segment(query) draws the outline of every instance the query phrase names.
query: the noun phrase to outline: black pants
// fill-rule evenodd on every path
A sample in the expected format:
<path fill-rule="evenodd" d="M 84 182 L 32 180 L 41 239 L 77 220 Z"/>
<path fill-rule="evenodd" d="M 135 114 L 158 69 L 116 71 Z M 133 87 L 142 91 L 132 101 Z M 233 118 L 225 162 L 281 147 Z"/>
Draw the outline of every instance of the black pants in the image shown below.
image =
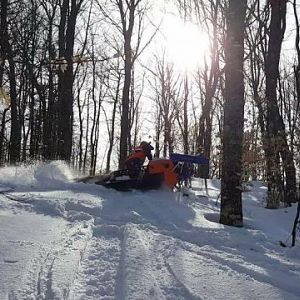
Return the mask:
<path fill-rule="evenodd" d="M 131 179 L 132 178 L 136 178 L 138 177 L 142 167 L 143 163 L 140 159 L 136 158 L 133 158 L 125 162 L 126 166 L 127 170 L 128 168 L 128 173 Z"/>

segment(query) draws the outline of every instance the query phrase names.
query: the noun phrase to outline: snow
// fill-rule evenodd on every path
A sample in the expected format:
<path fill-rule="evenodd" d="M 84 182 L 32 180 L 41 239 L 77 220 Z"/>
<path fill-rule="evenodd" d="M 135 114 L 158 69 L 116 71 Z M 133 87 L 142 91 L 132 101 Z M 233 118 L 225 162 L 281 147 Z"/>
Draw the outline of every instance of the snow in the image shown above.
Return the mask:
<path fill-rule="evenodd" d="M 243 193 L 244 227 L 239 229 L 218 224 L 220 181 L 210 179 L 206 192 L 202 180 L 194 180 L 192 189 L 183 193 L 172 193 L 165 190 L 144 192 L 136 191 L 122 193 L 92 184 L 77 183 L 71 179 L 76 177 L 65 164 L 59 161 L 16 167 L 7 167 L 0 169 L 0 299 L 118 299 L 210 299 L 300 299 L 300 256 L 299 241 L 294 248 L 279 246 L 279 240 L 290 246 L 290 235 L 296 210 L 296 206 L 274 210 L 265 210 L 266 187 L 261 183 L 255 182 L 245 188 Z"/>

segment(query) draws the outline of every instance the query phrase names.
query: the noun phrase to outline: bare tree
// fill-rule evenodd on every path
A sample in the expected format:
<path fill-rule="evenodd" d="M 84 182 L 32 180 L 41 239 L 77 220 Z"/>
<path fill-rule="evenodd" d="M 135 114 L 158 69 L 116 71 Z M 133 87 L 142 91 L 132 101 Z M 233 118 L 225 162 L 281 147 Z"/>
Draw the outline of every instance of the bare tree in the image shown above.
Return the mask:
<path fill-rule="evenodd" d="M 109 95 L 109 99 L 111 99 L 113 105 L 111 114 L 111 118 L 110 121 L 105 110 L 104 111 L 109 139 L 109 144 L 107 153 L 106 164 L 106 172 L 109 172 L 111 167 L 111 160 L 114 144 L 115 146 L 115 140 L 116 122 L 117 108 L 120 101 L 120 91 L 122 75 L 119 67 L 120 65 L 120 61 L 118 60 L 116 65 L 114 69 L 117 70 L 110 75 L 110 81 L 115 87 L 113 90 L 111 85 L 108 91 Z"/>
<path fill-rule="evenodd" d="M 300 27 L 297 9 L 296 0 L 294 0 L 293 3 L 293 10 L 295 19 L 296 27 L 296 36 L 295 40 L 296 54 L 297 63 L 295 67 L 295 71 L 296 91 L 296 96 L 298 104 L 300 103 Z M 298 193 L 298 198 L 297 211 L 294 222 L 293 226 L 292 235 L 292 246 L 295 246 L 296 242 L 296 239 L 297 229 L 299 225 L 300 211 L 300 196 Z M 299 193 L 300 191 L 300 185 L 299 187 Z"/>
<path fill-rule="evenodd" d="M 14 58 L 14 53 L 11 42 L 11 36 L 8 34 L 7 21 L 6 19 L 4 22 L 6 25 L 4 36 L 5 34 L 5 44 L 6 58 L 8 62 L 9 66 L 8 76 L 9 80 L 10 91 L 11 107 L 11 124 L 10 141 L 9 154 L 11 163 L 15 163 L 20 160 L 21 140 L 21 131 L 19 115 L 19 104 L 17 92 L 16 70 L 16 66 Z M 8 1 L 6 0 L 2 2 L 1 8 L 6 11 L 8 6 Z M 14 5 L 10 3 L 11 9 Z"/>
<path fill-rule="evenodd" d="M 198 70 L 197 83 L 199 88 L 203 94 L 203 101 L 201 114 L 199 119 L 198 132 L 196 139 L 197 143 L 197 154 L 204 154 L 209 159 L 211 154 L 213 113 L 214 99 L 217 93 L 219 80 L 222 74 L 219 67 L 221 56 L 220 38 L 222 40 L 223 33 L 221 29 L 223 26 L 222 22 L 224 15 L 222 4 L 220 0 L 206 1 L 190 0 L 184 1 L 178 0 L 179 7 L 180 11 L 184 13 L 184 17 L 198 20 L 201 26 L 210 37 L 210 51 L 209 58 L 205 58 L 203 70 Z"/>
<path fill-rule="evenodd" d="M 59 49 L 59 59 L 65 59 L 66 63 L 66 69 L 60 68 L 58 75 L 58 87 L 59 119 L 59 146 L 58 150 L 59 154 L 59 158 L 70 161 L 72 149 L 73 125 L 73 100 L 74 102 L 73 92 L 74 72 L 73 67 L 74 45 L 75 38 L 76 22 L 79 12 L 84 0 L 63 0 L 60 5 L 59 41 L 58 39 Z"/>
<path fill-rule="evenodd" d="M 269 173 L 267 177 L 268 181 L 268 191 L 267 208 L 278 208 L 281 200 L 283 202 L 282 183 L 280 171 L 278 167 L 278 155 L 280 154 L 285 172 L 286 176 L 286 194 L 285 196 L 286 202 L 295 202 L 296 192 L 296 185 L 295 168 L 292 154 L 289 148 L 286 135 L 285 126 L 282 116 L 280 113 L 277 100 L 277 87 L 279 76 L 279 66 L 280 56 L 286 25 L 286 1 L 270 1 L 271 9 L 271 19 L 269 31 L 269 38 L 267 55 L 266 60 L 266 97 L 267 103 L 266 124 L 267 132 L 266 136 L 267 140 L 267 154 L 266 156 Z"/>
<path fill-rule="evenodd" d="M 57 158 L 57 132 L 56 128 L 57 118 L 57 111 L 55 108 L 56 97 L 55 78 L 55 71 L 52 64 L 48 62 L 47 67 L 47 73 L 48 81 L 47 92 L 48 90 L 47 99 L 47 103 L 44 108 L 44 112 L 43 117 L 44 117 L 43 144 L 43 157 L 46 159 L 53 159 Z M 47 60 L 51 62 L 55 61 L 56 57 L 55 41 L 54 37 L 55 23 L 55 19 L 57 14 L 58 8 L 58 0 L 40 0 L 43 9 L 47 19 L 47 27 L 46 50 Z"/>
<path fill-rule="evenodd" d="M 183 90 L 182 95 L 180 95 L 177 99 L 177 103 L 175 103 L 176 114 L 176 118 L 179 126 L 182 138 L 183 146 L 183 150 L 185 154 L 189 154 L 189 148 L 190 150 L 189 141 L 189 131 L 188 110 L 188 106 L 190 95 L 190 82 L 189 82 L 187 74 L 183 80 Z"/>
<path fill-rule="evenodd" d="M 156 120 L 160 120 L 163 131 L 163 156 L 166 157 L 171 154 L 174 150 L 174 136 L 176 113 L 176 103 L 178 103 L 178 99 L 180 96 L 180 79 L 179 75 L 176 75 L 174 71 L 174 67 L 171 63 L 167 63 L 164 54 L 162 59 L 156 58 L 156 71 L 153 72 L 155 85 L 152 86 L 155 92 L 155 100 L 157 107 L 156 113 L 157 113 L 161 116 L 156 116 Z M 159 135 L 156 138 L 157 142 L 159 139 Z M 158 126 L 157 129 L 158 131 L 160 126 Z"/>

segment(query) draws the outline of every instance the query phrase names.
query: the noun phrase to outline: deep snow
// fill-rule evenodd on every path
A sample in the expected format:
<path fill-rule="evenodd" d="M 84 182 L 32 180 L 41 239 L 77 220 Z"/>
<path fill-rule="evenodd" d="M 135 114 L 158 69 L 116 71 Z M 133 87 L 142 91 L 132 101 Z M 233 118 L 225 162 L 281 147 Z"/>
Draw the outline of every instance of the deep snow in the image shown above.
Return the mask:
<path fill-rule="evenodd" d="M 279 246 L 280 239 L 290 245 L 289 237 L 297 207 L 268 210 L 264 208 L 265 187 L 260 183 L 253 183 L 250 191 L 243 193 L 244 220 L 245 227 L 234 228 L 218 224 L 219 208 L 218 198 L 220 183 L 216 180 L 209 181 L 208 194 L 204 191 L 201 180 L 195 180 L 188 197 L 162 190 L 145 192 L 134 191 L 123 193 L 90 184 L 76 183 L 71 180 L 74 176 L 67 166 L 59 162 L 39 164 L 15 168 L 11 167 L 0 169 L 0 299 L 171 299 L 300 299 L 300 251 L 299 243 L 293 248 Z"/>

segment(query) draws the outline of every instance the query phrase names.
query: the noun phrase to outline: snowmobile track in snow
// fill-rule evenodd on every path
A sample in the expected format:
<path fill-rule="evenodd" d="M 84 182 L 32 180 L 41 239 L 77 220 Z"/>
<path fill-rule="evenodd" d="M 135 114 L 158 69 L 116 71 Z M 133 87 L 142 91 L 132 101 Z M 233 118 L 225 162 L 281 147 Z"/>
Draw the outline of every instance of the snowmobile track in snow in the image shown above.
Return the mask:
<path fill-rule="evenodd" d="M 31 271 L 31 275 L 27 277 L 27 282 L 22 290 L 18 291 L 19 299 L 27 299 L 31 297 L 40 300 L 65 299 L 69 299 L 69 293 L 72 286 L 88 242 L 90 238 L 89 230 L 86 228 L 82 228 L 82 224 L 69 224 L 62 234 L 61 238 L 53 242 L 50 248 L 46 249 L 41 247 L 39 256 L 35 257 L 32 262 Z"/>
<path fill-rule="evenodd" d="M 122 269 L 122 247 L 123 237 L 122 228 L 115 226 L 105 226 L 105 228 L 101 228 L 101 226 L 97 226 L 94 230 L 94 235 L 89 242 L 81 262 L 77 275 L 70 293 L 70 299 L 124 299 L 122 293 L 121 282 L 123 278 Z"/>

